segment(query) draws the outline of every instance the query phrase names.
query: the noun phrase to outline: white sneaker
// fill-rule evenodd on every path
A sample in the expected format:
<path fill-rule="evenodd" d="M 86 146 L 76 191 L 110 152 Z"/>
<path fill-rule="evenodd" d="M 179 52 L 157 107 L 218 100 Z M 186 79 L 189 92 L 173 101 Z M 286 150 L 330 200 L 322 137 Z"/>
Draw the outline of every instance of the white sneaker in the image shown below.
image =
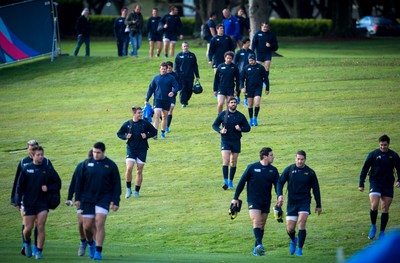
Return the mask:
<path fill-rule="evenodd" d="M 127 188 L 126 194 L 125 197 L 127 199 L 131 197 L 132 193 L 132 189 L 131 188 Z"/>

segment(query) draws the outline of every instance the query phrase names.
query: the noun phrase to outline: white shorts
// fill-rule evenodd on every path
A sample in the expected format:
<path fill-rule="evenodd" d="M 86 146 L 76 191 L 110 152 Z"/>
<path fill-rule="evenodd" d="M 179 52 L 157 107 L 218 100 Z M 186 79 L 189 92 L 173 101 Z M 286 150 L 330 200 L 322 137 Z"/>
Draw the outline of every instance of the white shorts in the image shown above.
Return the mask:
<path fill-rule="evenodd" d="M 126 158 L 126 163 L 131 162 L 133 162 L 139 164 L 144 164 L 146 163 L 142 161 L 138 158 L 133 159 L 135 158 Z"/>

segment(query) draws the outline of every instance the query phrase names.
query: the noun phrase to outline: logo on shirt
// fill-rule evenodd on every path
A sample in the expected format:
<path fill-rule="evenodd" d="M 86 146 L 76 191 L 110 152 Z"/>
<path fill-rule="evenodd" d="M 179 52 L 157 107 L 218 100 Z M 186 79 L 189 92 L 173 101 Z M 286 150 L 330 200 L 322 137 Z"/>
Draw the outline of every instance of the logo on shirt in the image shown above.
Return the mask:
<path fill-rule="evenodd" d="M 261 172 L 261 169 L 254 169 L 254 172 Z"/>
<path fill-rule="evenodd" d="M 34 169 L 27 169 L 27 173 L 34 173 Z"/>
<path fill-rule="evenodd" d="M 88 163 L 88 167 L 94 167 L 94 163 Z"/>
<path fill-rule="evenodd" d="M 109 168 L 109 165 L 104 165 L 105 168 Z"/>

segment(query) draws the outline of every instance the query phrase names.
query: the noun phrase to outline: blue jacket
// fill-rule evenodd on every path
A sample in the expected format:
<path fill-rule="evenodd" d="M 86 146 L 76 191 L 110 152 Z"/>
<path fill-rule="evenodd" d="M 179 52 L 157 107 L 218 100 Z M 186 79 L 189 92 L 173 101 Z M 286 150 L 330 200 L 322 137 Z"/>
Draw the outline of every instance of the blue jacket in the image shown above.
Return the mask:
<path fill-rule="evenodd" d="M 159 75 L 155 76 L 151 83 L 150 83 L 146 98 L 147 103 L 153 94 L 154 94 L 154 100 L 168 101 L 170 100 L 169 93 L 172 92 L 176 95 L 179 89 L 179 85 L 175 78 L 170 74 L 164 74 L 166 75 L 157 74 Z"/>

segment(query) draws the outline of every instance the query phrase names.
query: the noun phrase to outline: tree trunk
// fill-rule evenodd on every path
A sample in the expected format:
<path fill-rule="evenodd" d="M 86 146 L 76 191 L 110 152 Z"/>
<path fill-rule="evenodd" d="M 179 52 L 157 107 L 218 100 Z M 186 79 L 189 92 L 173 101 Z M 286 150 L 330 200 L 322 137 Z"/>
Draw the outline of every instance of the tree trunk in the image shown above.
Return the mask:
<path fill-rule="evenodd" d="M 332 24 L 333 26 L 332 35 L 336 37 L 346 38 L 350 37 L 354 37 L 355 35 L 354 23 L 352 19 L 352 0 L 337 0 L 332 2 L 332 6 L 333 10 L 332 11 Z"/>
<path fill-rule="evenodd" d="M 270 13 L 269 10 L 268 1 L 262 0 L 249 0 L 249 7 L 250 27 L 251 30 L 250 35 L 250 39 L 252 39 L 254 34 L 261 28 L 261 23 L 265 21 L 268 22 Z"/>

